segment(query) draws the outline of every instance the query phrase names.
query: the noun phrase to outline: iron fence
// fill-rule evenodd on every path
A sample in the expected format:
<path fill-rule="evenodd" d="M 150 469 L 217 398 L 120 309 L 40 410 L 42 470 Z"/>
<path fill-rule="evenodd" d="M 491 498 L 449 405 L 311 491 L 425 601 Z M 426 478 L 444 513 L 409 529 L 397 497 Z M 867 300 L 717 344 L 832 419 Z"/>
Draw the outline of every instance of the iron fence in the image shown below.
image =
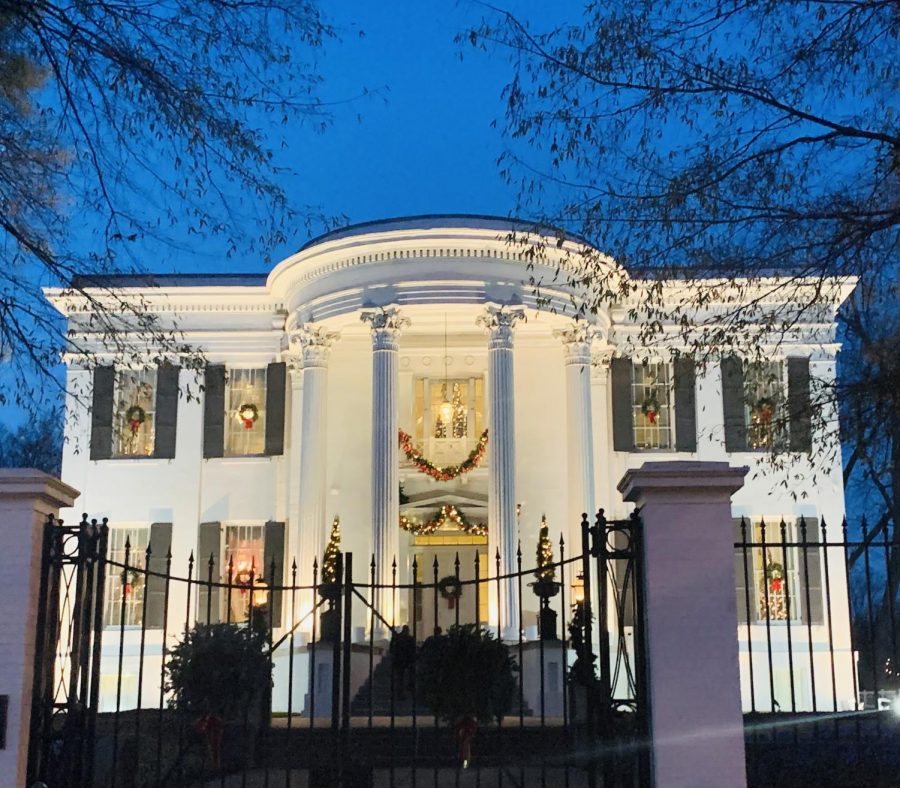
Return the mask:
<path fill-rule="evenodd" d="M 313 561 L 310 582 L 302 583 L 296 560 L 283 570 L 274 558 L 266 568 L 239 568 L 227 552 L 187 558 L 180 573 L 170 551 L 158 556 L 152 541 L 139 551 L 126 541 L 119 561 L 107 555 L 108 525 L 86 520 L 72 528 L 51 520 L 46 526 L 39 653 L 30 775 L 50 785 L 95 786 L 268 784 L 365 785 L 378 773 L 386 784 L 446 784 L 465 761 L 480 780 L 542 785 L 645 784 L 648 778 L 644 681 L 639 517 L 607 522 L 601 509 L 592 525 L 583 517 L 580 543 L 573 552 L 559 536 L 554 561 L 526 568 L 519 549 L 514 572 L 503 574 L 500 552 L 494 551 L 492 572 L 479 549 L 458 552 L 446 570 L 435 557 L 430 566 L 391 567 L 389 584 L 382 582 L 373 558 L 360 574 L 352 553 L 337 554 L 327 567 Z M 261 647 L 268 677 L 236 717 L 219 718 L 176 703 L 173 685 L 182 643 L 204 625 L 210 633 L 244 631 Z M 467 631 L 501 644 L 513 665 L 510 703 L 492 719 L 469 720 L 440 713 L 424 672 L 430 655 Z M 78 550 L 69 550 L 74 582 L 64 583 L 57 544 L 75 538 Z M 513 623 L 502 619 L 504 593 L 516 615 Z M 79 693 L 58 689 L 63 676 Z M 72 637 L 59 637 L 70 620 Z M 76 741 L 79 757 L 67 756 Z"/>

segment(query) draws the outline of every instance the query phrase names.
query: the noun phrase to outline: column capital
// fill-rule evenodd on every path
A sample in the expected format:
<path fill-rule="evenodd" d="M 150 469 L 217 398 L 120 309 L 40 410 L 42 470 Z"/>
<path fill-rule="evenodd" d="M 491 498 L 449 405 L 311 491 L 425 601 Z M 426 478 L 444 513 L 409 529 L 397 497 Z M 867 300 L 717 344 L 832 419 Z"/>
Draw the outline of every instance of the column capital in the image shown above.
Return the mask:
<path fill-rule="evenodd" d="M 597 331 L 593 326 L 583 322 L 576 322 L 568 327 L 554 330 L 552 334 L 562 342 L 564 350 L 566 364 L 589 365 L 591 361 L 591 346 Z"/>
<path fill-rule="evenodd" d="M 403 329 L 410 325 L 411 321 L 408 317 L 402 315 L 398 307 L 388 306 L 375 311 L 367 311 L 360 314 L 361 321 L 370 324 L 374 350 L 397 350 L 396 343 L 400 333 Z"/>
<path fill-rule="evenodd" d="M 476 323 L 486 329 L 490 335 L 491 347 L 512 347 L 513 328 L 521 320 L 527 320 L 524 309 L 518 308 L 508 308 L 503 306 L 489 305 L 485 309 L 484 313 L 477 318 Z"/>
<path fill-rule="evenodd" d="M 592 350 L 590 362 L 591 364 L 591 375 L 593 380 L 598 381 L 604 381 L 607 379 L 612 359 L 616 352 L 611 348 L 607 347 L 599 350 Z"/>
<path fill-rule="evenodd" d="M 322 327 L 311 324 L 297 324 L 288 334 L 290 351 L 285 357 L 292 370 L 303 368 L 326 366 L 331 347 L 340 337 L 339 333 L 328 331 Z"/>

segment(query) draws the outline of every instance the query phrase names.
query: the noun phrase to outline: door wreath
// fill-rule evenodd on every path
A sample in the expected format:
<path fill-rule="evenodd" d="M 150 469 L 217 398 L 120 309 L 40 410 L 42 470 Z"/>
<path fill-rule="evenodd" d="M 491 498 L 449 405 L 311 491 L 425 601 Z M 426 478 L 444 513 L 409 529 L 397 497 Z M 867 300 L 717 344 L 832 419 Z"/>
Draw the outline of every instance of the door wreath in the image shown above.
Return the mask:
<path fill-rule="evenodd" d="M 437 583 L 437 588 L 442 598 L 448 600 L 448 608 L 452 610 L 456 605 L 456 601 L 462 596 L 462 585 L 458 577 L 451 575 L 443 578 Z"/>

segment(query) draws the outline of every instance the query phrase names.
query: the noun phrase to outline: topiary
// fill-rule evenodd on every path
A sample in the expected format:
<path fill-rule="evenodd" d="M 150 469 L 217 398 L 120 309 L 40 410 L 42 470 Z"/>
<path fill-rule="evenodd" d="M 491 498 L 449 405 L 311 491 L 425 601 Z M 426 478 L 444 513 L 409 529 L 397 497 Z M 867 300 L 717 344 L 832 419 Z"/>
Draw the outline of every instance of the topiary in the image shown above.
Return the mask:
<path fill-rule="evenodd" d="M 494 638 L 489 631 L 473 624 L 452 626 L 447 633 L 430 637 L 423 643 L 417 661 L 418 675 L 423 699 L 433 714 L 451 725 L 459 742 L 460 758 L 464 766 L 468 764 L 472 739 L 479 725 L 502 719 L 510 710 L 517 685 L 516 676 L 518 669 L 507 646 Z"/>
<path fill-rule="evenodd" d="M 221 756 L 221 743 L 225 722 L 242 718 L 252 710 L 259 711 L 261 700 L 271 688 L 271 667 L 265 628 L 236 626 L 232 624 L 197 624 L 168 652 L 166 689 L 171 695 L 168 706 L 193 718 L 196 729 L 205 736 L 214 765 L 218 768 Z"/>

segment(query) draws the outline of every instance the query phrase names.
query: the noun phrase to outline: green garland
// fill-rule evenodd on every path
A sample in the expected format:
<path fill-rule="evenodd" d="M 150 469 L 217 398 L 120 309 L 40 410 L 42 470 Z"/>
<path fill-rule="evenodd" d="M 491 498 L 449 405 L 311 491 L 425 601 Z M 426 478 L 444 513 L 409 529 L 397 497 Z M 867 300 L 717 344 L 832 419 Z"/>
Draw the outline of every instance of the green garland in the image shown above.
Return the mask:
<path fill-rule="evenodd" d="M 416 535 L 427 535 L 432 534 L 444 525 L 445 521 L 450 521 L 456 527 L 468 534 L 476 536 L 485 536 L 487 532 L 487 526 L 479 523 L 471 523 L 461 510 L 451 504 L 445 504 L 428 520 L 423 522 L 405 515 L 400 515 L 400 528 Z"/>

